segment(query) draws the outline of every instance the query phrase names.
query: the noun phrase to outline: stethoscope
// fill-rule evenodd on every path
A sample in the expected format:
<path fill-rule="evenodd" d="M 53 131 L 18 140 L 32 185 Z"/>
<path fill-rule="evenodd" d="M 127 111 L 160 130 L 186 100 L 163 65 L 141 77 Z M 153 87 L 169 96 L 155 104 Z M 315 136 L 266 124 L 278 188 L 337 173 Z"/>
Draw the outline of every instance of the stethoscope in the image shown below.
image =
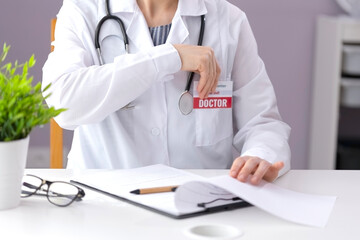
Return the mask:
<path fill-rule="evenodd" d="M 188 76 L 187 82 L 185 90 L 180 96 L 179 100 L 178 105 L 180 111 L 183 115 L 187 115 L 191 113 L 193 109 L 193 97 L 191 93 L 190 92 L 190 88 L 193 80 L 194 74 L 194 72 L 190 72 Z M 200 33 L 198 41 L 198 46 L 201 46 L 203 41 L 204 34 L 205 28 L 205 15 L 201 15 L 201 22 Z"/>
<path fill-rule="evenodd" d="M 110 8 L 110 4 L 109 1 L 111 0 L 106 0 L 106 16 L 101 19 L 98 24 L 95 31 L 95 47 L 97 51 L 99 60 L 100 61 L 100 65 L 103 65 L 104 63 L 101 52 L 101 49 L 99 40 L 101 28 L 104 23 L 108 20 L 114 20 L 119 24 L 123 37 L 124 45 L 126 53 L 127 55 L 129 52 L 129 43 L 128 38 L 123 21 L 118 17 L 114 15 L 111 14 Z"/>
<path fill-rule="evenodd" d="M 123 37 L 124 44 L 125 50 L 128 55 L 129 51 L 129 43 L 128 38 L 123 21 L 117 16 L 111 14 L 109 0 L 106 0 L 106 16 L 101 19 L 98 24 L 95 31 L 95 45 L 100 63 L 102 66 L 104 63 L 102 56 L 100 44 L 99 40 L 101 28 L 104 23 L 108 20 L 115 20 L 119 24 Z M 179 99 L 178 106 L 180 111 L 183 115 L 187 115 L 191 113 L 193 109 L 193 97 L 190 91 L 190 87 L 191 87 L 194 75 L 194 72 L 190 72 L 188 76 L 185 91 L 181 95 Z M 201 46 L 203 41 L 205 28 L 205 15 L 201 15 L 201 24 L 199 37 L 198 42 L 198 46 Z M 123 108 L 130 108 L 128 105 Z"/>

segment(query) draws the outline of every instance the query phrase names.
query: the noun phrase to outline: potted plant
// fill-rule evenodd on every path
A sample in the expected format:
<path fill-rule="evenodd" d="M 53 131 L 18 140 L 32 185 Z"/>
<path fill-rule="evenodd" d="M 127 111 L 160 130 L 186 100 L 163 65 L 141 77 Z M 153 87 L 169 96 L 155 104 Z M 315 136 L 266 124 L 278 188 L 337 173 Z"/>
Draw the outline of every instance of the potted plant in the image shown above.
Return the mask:
<path fill-rule="evenodd" d="M 50 119 L 61 113 L 65 109 L 60 109 L 48 108 L 44 101 L 50 94 L 43 97 L 41 89 L 41 82 L 32 87 L 33 77 L 29 76 L 28 69 L 33 67 L 36 61 L 33 54 L 29 60 L 22 64 L 14 63 L 4 63 L 10 47 L 4 44 L 2 52 L 0 56 L 0 209 L 6 209 L 13 208 L 19 205 L 22 180 L 26 162 L 29 139 L 29 134 L 34 127 L 48 123 Z M 50 85 L 45 88 L 43 92 L 45 92 L 49 89 Z"/>

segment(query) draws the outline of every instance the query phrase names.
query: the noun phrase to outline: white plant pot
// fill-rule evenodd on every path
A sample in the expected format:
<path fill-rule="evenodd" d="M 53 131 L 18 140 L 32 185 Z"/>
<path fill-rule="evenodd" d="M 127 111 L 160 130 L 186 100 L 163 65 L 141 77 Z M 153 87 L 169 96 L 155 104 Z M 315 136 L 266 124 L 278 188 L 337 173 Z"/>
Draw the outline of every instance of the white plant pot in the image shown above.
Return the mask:
<path fill-rule="evenodd" d="M 26 163 L 28 147 L 29 143 L 29 137 L 19 140 L 8 142 L 0 142 L 0 210 L 3 210 L 17 207 L 19 205 L 21 197 L 20 196 L 21 192 L 22 180 Z"/>

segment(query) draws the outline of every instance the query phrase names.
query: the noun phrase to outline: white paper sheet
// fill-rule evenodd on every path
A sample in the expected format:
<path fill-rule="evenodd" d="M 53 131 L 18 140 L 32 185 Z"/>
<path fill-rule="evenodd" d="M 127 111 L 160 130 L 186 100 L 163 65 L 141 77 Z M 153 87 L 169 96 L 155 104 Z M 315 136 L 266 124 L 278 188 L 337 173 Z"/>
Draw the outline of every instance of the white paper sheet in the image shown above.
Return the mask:
<path fill-rule="evenodd" d="M 197 180 L 207 180 L 200 176 L 184 171 L 162 165 L 154 165 L 145 167 L 132 169 L 120 170 L 114 170 L 103 172 L 84 175 L 75 177 L 73 180 L 80 182 L 127 199 L 171 214 L 177 216 L 181 213 L 175 206 L 174 197 L 174 192 L 164 193 L 139 195 L 131 194 L 130 191 L 142 188 L 147 188 L 163 186 L 167 186 L 180 185 L 186 182 Z"/>
<path fill-rule="evenodd" d="M 263 181 L 257 187 L 248 183 L 243 183 L 226 175 L 207 179 L 182 170 L 177 169 L 162 165 L 154 165 L 146 167 L 126 170 L 117 170 L 78 176 L 75 180 L 130 200 L 176 216 L 203 211 L 205 207 L 199 207 L 198 203 L 210 203 L 205 206 L 210 207 L 219 206 L 240 201 L 232 199 L 238 197 L 274 215 L 293 222 L 312 226 L 325 227 L 337 197 L 314 195 L 292 191 L 279 187 L 274 184 Z M 164 186 L 172 186 L 174 185 L 181 185 L 175 192 L 140 195 L 131 194 L 130 191 L 141 188 L 146 188 Z"/>
<path fill-rule="evenodd" d="M 183 185 L 176 192 L 176 206 L 179 208 L 183 208 L 189 210 L 198 208 L 195 205 L 191 206 L 188 202 L 193 201 L 195 192 L 200 192 L 196 189 L 208 189 L 208 195 L 204 192 L 200 193 L 203 196 L 217 195 L 215 186 L 220 188 L 222 190 L 218 194 L 222 191 L 226 190 L 228 195 L 224 197 L 229 199 L 235 196 L 237 196 L 254 205 L 274 215 L 289 221 L 312 226 L 323 227 L 325 226 L 331 213 L 337 197 L 331 196 L 324 196 L 308 194 L 293 191 L 278 187 L 274 184 L 263 181 L 257 187 L 248 183 L 243 183 L 229 176 L 222 176 L 208 179 L 206 184 L 197 182 L 190 182 Z M 197 196 L 205 203 L 211 200 Z M 213 190 L 208 187 L 209 183 L 213 185 Z"/>

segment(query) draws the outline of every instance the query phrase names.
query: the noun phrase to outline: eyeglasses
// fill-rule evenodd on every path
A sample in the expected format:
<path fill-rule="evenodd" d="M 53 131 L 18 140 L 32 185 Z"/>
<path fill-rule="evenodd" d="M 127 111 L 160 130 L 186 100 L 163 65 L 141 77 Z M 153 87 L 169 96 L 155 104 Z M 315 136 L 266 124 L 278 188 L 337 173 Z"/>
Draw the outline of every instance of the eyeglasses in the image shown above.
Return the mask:
<path fill-rule="evenodd" d="M 33 195 L 42 196 L 46 196 L 49 202 L 57 206 L 61 207 L 65 207 L 69 205 L 75 201 L 81 201 L 85 194 L 84 190 L 70 183 L 59 181 L 55 181 L 53 182 L 45 180 L 33 175 L 25 175 L 23 178 L 23 182 L 22 186 L 21 197 L 24 198 L 29 197 Z"/>

